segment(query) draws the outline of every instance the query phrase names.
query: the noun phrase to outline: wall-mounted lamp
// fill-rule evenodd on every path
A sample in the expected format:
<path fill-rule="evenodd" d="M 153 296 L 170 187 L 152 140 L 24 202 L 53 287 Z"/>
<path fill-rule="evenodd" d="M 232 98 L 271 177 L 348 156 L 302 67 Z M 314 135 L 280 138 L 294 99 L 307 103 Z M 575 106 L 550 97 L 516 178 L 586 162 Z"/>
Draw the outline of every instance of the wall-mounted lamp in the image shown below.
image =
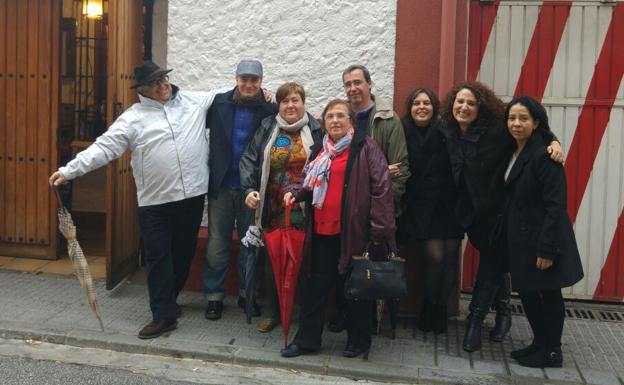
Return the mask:
<path fill-rule="evenodd" d="M 98 19 L 103 17 L 103 0 L 83 0 L 83 5 L 82 14 L 87 16 L 89 18 L 93 18 Z"/>

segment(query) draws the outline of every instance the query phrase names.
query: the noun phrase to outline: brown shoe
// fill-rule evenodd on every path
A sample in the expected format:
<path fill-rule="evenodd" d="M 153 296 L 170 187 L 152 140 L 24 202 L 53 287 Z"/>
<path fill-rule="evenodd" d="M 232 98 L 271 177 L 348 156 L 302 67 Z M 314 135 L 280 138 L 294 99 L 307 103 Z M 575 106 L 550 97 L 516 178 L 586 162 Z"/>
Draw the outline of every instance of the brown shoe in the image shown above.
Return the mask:
<path fill-rule="evenodd" d="M 267 318 L 260 321 L 260 322 L 257 327 L 257 331 L 262 333 L 266 333 L 272 331 L 279 323 L 279 321 L 275 319 L 271 318 Z"/>
<path fill-rule="evenodd" d="M 166 332 L 171 331 L 177 328 L 177 320 L 153 320 L 145 326 L 138 334 L 138 338 L 143 339 L 148 339 L 155 338 L 160 336 Z"/>

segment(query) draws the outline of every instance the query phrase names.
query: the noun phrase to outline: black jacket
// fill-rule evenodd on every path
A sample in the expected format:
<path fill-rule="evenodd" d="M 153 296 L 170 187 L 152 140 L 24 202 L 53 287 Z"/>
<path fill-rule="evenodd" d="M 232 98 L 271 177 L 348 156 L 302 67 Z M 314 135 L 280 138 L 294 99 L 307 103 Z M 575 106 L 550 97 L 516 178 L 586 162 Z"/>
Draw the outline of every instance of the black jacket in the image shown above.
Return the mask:
<path fill-rule="evenodd" d="M 462 239 L 463 231 L 457 222 L 454 209 L 456 205 L 457 193 L 452 174 L 445 138 L 440 128 L 444 121 L 436 117 L 428 127 L 421 128 L 414 125 L 404 124 L 408 153 L 410 176 L 406 184 L 406 192 L 403 196 L 402 202 L 403 206 L 402 214 L 398 221 L 399 230 L 397 237 L 403 242 L 413 238 L 422 240 L 431 239 Z"/>
<path fill-rule="evenodd" d="M 471 125 L 465 134 L 461 135 L 456 124 L 449 124 L 442 127 L 447 143 L 454 180 L 458 188 L 458 197 L 456 211 L 460 225 L 465 229 L 472 244 L 481 251 L 495 247 L 492 243 L 492 231 L 502 211 L 504 187 L 503 176 L 509 157 L 515 147 L 515 142 L 509 133 L 504 121 L 494 125 Z M 542 133 L 544 144 L 548 144 L 556 138 L 550 133 Z"/>
<path fill-rule="evenodd" d="M 232 154 L 231 151 L 231 140 L 233 125 L 234 112 L 236 104 L 233 99 L 234 89 L 225 93 L 216 95 L 212 104 L 207 113 L 207 126 L 210 130 L 210 155 L 209 164 L 210 170 L 209 189 L 208 193 L 210 197 L 216 199 L 230 164 Z M 265 117 L 277 114 L 277 105 L 268 102 L 264 97 L 264 93 L 261 90 L 257 102 L 248 106 L 253 109 L 253 119 L 252 128 L 249 134 L 250 140 L 253 136 L 255 131 Z"/>
<path fill-rule="evenodd" d="M 544 145 L 531 138 L 518 157 L 510 172 L 505 185 L 505 203 L 506 233 L 510 270 L 514 291 L 551 290 L 571 286 L 582 279 L 583 273 L 574 233 L 566 209 L 566 182 L 563 166 L 551 160 Z M 543 271 L 536 268 L 537 257 L 553 260 L 553 266 Z"/>
<path fill-rule="evenodd" d="M 248 143 L 239 163 L 239 171 L 242 191 L 245 198 L 251 191 L 260 191 L 261 173 L 264 152 L 272 133 L 276 123 L 276 117 L 274 115 L 265 118 L 261 123 L 260 126 Z M 308 123 L 314 144 L 313 147 L 321 145 L 323 134 L 321 128 L 320 123 L 308 113 Z M 266 213 L 267 206 L 266 202 L 267 197 L 264 196 L 265 202 L 262 217 L 263 219 L 267 218 Z"/>

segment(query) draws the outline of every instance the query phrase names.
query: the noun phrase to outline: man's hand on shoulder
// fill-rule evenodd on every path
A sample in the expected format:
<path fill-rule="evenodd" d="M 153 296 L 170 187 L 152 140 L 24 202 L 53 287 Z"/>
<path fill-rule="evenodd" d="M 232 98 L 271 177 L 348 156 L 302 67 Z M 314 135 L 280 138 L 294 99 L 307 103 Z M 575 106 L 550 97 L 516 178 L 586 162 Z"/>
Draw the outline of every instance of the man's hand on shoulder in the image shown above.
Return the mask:
<path fill-rule="evenodd" d="M 276 100 L 274 96 L 268 89 L 264 88 L 262 88 L 262 89 L 265 99 L 266 100 L 271 103 L 276 103 Z"/>

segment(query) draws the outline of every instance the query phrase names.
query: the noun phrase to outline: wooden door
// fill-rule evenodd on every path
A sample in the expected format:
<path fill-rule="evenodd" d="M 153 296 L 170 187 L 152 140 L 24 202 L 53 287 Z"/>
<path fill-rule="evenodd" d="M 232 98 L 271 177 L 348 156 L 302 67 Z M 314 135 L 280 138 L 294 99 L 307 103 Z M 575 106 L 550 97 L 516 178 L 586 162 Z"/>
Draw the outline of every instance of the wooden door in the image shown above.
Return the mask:
<path fill-rule="evenodd" d="M 0 0 L 0 255 L 22 256 L 52 259 L 56 258 L 56 219 L 55 208 L 47 179 L 51 172 L 56 169 L 56 142 L 59 78 L 59 51 L 61 8 L 60 0 Z"/>
<path fill-rule="evenodd" d="M 109 164 L 107 172 L 107 222 L 106 226 L 107 274 L 107 289 L 111 289 L 118 284 L 129 274 L 135 271 L 139 264 L 139 242 L 140 238 L 138 222 L 136 192 L 130 164 L 130 153 L 126 152 L 121 158 Z M 142 62 L 143 52 L 143 7 L 141 1 L 109 1 L 108 52 L 107 115 L 109 125 L 126 109 L 138 100 L 136 91 L 129 88 L 133 82 L 132 76 L 134 67 Z"/>

